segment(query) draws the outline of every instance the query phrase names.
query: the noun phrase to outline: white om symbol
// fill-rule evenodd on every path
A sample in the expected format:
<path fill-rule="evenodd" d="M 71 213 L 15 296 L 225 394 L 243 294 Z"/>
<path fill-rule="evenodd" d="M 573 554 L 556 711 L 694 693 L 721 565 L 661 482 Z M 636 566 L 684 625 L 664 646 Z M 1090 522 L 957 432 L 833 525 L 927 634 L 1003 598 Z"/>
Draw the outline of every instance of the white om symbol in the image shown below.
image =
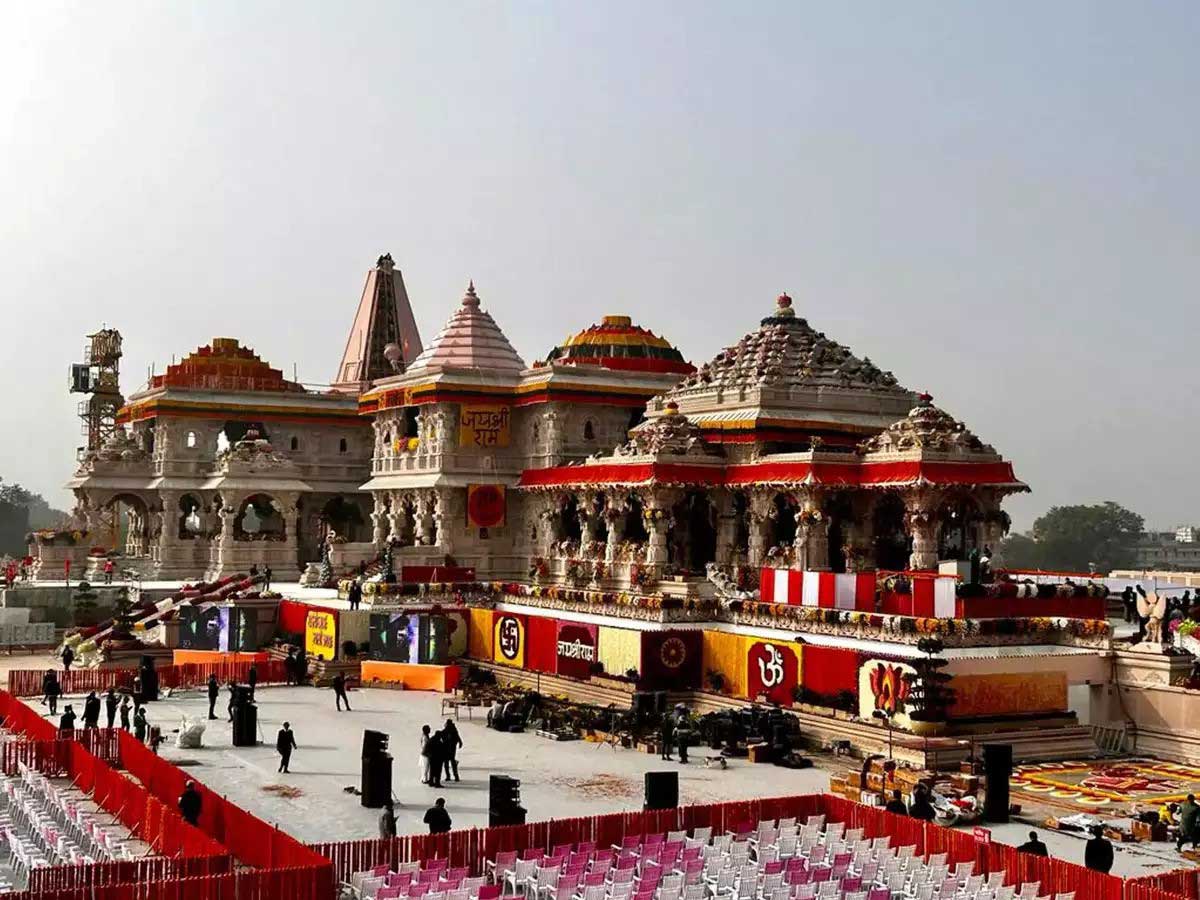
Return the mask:
<path fill-rule="evenodd" d="M 760 680 L 763 686 L 770 688 L 782 683 L 784 676 L 783 656 L 779 649 L 772 645 L 764 645 L 765 657 L 758 658 L 758 664 L 760 671 Z"/>

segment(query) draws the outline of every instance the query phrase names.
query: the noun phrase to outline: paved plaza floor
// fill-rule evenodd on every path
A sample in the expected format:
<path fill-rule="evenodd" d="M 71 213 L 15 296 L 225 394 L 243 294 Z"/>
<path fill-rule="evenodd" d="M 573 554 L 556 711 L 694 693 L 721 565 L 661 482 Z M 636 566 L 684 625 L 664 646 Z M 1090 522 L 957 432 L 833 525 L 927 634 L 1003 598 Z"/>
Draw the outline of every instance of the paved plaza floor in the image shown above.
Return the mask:
<path fill-rule="evenodd" d="M 455 828 L 487 826 L 488 775 L 505 774 L 522 780 L 521 795 L 531 821 L 639 809 L 642 804 L 644 772 L 674 769 L 680 773 L 680 803 L 688 804 L 825 791 L 832 771 L 844 771 L 848 761 L 817 755 L 814 769 L 789 770 L 732 759 L 727 770 L 705 769 L 699 750 L 687 766 L 659 761 L 657 756 L 580 741 L 552 742 L 532 734 L 503 734 L 485 729 L 482 714 L 457 721 L 465 745 L 459 752 L 461 783 L 446 783 L 440 791 L 420 784 L 418 743 L 421 725 L 440 726 L 440 694 L 369 689 L 351 691 L 354 712 L 336 712 L 330 688 L 268 686 L 259 689 L 260 746 L 232 748 L 230 727 L 225 718 L 225 693 L 218 704 L 219 721 L 205 722 L 204 747 L 193 751 L 174 748 L 174 734 L 184 715 L 204 718 L 208 703 L 198 690 L 175 695 L 149 706 L 149 719 L 169 736 L 161 752 L 211 788 L 306 842 L 345 840 L 377 836 L 378 811 L 362 808 L 359 798 L 344 789 L 359 786 L 362 731 L 367 728 L 389 733 L 394 760 L 393 783 L 400 833 L 425 832 L 421 817 L 437 797 L 445 797 Z M 1117 845 L 1114 875 L 1133 876 L 1188 865 L 1169 844 Z M 1080 837 L 1037 828 L 1054 856 L 1082 863 L 1084 842 Z M 290 721 L 299 743 L 288 775 L 278 774 L 275 735 L 284 719 Z M 1025 841 L 1031 824 L 1016 821 L 991 827 L 993 839 L 1015 846 Z M 1026 817 L 1035 822 L 1046 813 L 1026 806 Z"/>

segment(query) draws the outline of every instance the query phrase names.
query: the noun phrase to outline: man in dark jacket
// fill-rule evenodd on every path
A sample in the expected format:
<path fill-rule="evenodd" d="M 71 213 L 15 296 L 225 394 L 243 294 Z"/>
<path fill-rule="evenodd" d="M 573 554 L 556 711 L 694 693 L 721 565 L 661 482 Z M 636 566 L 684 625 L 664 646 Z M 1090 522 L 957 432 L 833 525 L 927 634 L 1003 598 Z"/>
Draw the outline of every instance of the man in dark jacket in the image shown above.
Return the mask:
<path fill-rule="evenodd" d="M 258 674 L 256 664 L 252 663 L 251 664 L 248 671 L 247 680 L 249 690 L 250 700 L 254 699 L 255 690 L 258 679 Z"/>
<path fill-rule="evenodd" d="M 885 811 L 898 815 L 908 815 L 908 809 L 902 798 L 902 792 L 898 789 L 894 789 L 892 797 L 885 806 Z"/>
<path fill-rule="evenodd" d="M 354 579 L 351 584 L 347 592 L 347 598 L 350 610 L 356 610 L 360 608 L 362 596 L 362 588 L 358 579 Z"/>
<path fill-rule="evenodd" d="M 1194 850 L 1200 838 L 1197 827 L 1198 818 L 1200 818 L 1200 807 L 1196 804 L 1195 794 L 1189 794 L 1186 799 L 1179 807 L 1178 814 L 1177 851 L 1182 851 L 1183 845 L 1190 841 Z"/>
<path fill-rule="evenodd" d="M 1045 857 L 1049 856 L 1047 845 L 1040 840 L 1036 831 L 1031 831 L 1029 834 L 1029 841 L 1019 846 L 1017 849 L 1022 852 Z"/>
<path fill-rule="evenodd" d="M 923 784 L 918 784 L 912 795 L 912 801 L 909 808 L 909 816 L 915 819 L 926 821 L 932 821 L 935 817 L 935 810 L 929 799 L 928 790 Z"/>
<path fill-rule="evenodd" d="M 220 689 L 218 681 L 215 674 L 210 674 L 207 683 L 207 693 L 209 705 L 209 711 L 208 716 L 209 720 L 215 720 L 215 706 L 219 696 Z"/>
<path fill-rule="evenodd" d="M 98 728 L 101 711 L 101 702 L 95 691 L 91 691 L 85 700 L 83 716 L 85 728 Z"/>
<path fill-rule="evenodd" d="M 72 664 L 75 658 L 75 654 L 73 650 L 69 645 L 63 649 L 61 656 L 64 672 L 69 672 L 71 664 Z"/>
<path fill-rule="evenodd" d="M 351 709 L 346 691 L 346 681 L 344 673 L 338 672 L 333 679 L 333 688 L 335 692 L 335 700 L 337 711 L 341 711 L 343 701 L 347 711 L 351 711 Z"/>
<path fill-rule="evenodd" d="M 71 731 L 75 728 L 76 715 L 71 704 L 67 704 L 63 714 L 60 718 L 59 727 L 61 731 Z"/>
<path fill-rule="evenodd" d="M 111 730 L 114 726 L 119 700 L 114 687 L 109 687 L 104 699 L 107 727 Z"/>
<path fill-rule="evenodd" d="M 445 751 L 443 745 L 443 733 L 439 731 L 431 734 L 426 744 L 425 751 L 429 761 L 430 780 L 428 782 L 430 786 L 441 787 L 442 770 L 445 758 Z"/>
<path fill-rule="evenodd" d="M 47 670 L 43 677 L 43 683 L 44 701 L 48 707 L 51 715 L 57 715 L 57 703 L 62 691 L 57 675 L 53 670 Z"/>
<path fill-rule="evenodd" d="M 193 826 L 197 825 L 202 805 L 202 798 L 192 781 L 188 781 L 178 803 L 179 812 L 183 819 Z"/>
<path fill-rule="evenodd" d="M 426 812 L 423 820 L 429 827 L 430 834 L 446 833 L 451 831 L 452 824 L 451 819 L 445 808 L 445 798 L 438 798 L 433 806 Z"/>
<path fill-rule="evenodd" d="M 289 766 L 291 753 L 297 746 L 294 734 L 290 729 L 290 723 L 284 721 L 282 729 L 278 732 L 276 747 L 281 759 L 278 771 L 282 773 L 289 773 Z"/>
<path fill-rule="evenodd" d="M 442 751 L 446 777 L 447 781 L 452 777 L 455 782 L 460 781 L 456 757 L 457 749 L 464 744 L 454 722 L 448 718 L 441 733 L 440 747 Z"/>
<path fill-rule="evenodd" d="M 1093 836 L 1086 844 L 1084 862 L 1086 867 L 1091 870 L 1107 874 L 1111 869 L 1114 858 L 1114 850 L 1110 841 L 1103 836 L 1103 829 L 1099 826 L 1093 826 L 1091 832 Z"/>

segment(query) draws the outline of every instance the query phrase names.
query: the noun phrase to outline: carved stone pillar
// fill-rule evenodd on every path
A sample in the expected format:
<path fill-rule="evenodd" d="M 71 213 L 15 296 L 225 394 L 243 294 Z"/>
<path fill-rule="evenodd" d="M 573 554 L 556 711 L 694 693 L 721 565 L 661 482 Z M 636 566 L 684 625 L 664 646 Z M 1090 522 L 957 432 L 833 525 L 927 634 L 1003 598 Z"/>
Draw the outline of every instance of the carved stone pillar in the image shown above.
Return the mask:
<path fill-rule="evenodd" d="M 624 536 L 626 521 L 630 508 L 627 498 L 607 496 L 603 513 L 607 526 L 607 537 L 604 558 L 611 565 L 616 560 L 620 543 Z"/>
<path fill-rule="evenodd" d="M 388 533 L 388 514 L 383 492 L 375 492 L 373 496 L 374 504 L 373 511 L 370 517 L 372 522 L 372 543 L 377 548 L 381 548 L 387 539 Z"/>
<path fill-rule="evenodd" d="M 657 491 L 645 502 L 643 515 L 649 539 L 646 556 L 646 561 L 649 566 L 660 568 L 668 563 L 668 552 L 667 543 L 670 532 L 674 524 L 673 507 L 678 500 L 677 491 Z"/>
<path fill-rule="evenodd" d="M 843 525 L 843 554 L 846 561 L 846 572 L 868 571 L 875 568 L 874 515 L 876 498 L 869 494 L 856 494 L 851 501 L 853 520 Z"/>
<path fill-rule="evenodd" d="M 749 528 L 747 562 L 753 568 L 759 568 L 763 563 L 767 549 L 767 534 L 771 524 L 774 507 L 773 496 L 760 490 L 750 493 L 748 506 Z"/>
<path fill-rule="evenodd" d="M 403 546 L 404 544 L 408 515 L 406 511 L 404 495 L 397 491 L 392 491 L 389 496 L 389 509 L 386 519 L 387 541 Z"/>
<path fill-rule="evenodd" d="M 580 557 L 589 558 L 593 556 L 591 545 L 595 542 L 600 513 L 597 496 L 591 492 L 580 492 L 577 496 L 577 512 L 580 524 Z"/>
<path fill-rule="evenodd" d="M 913 544 L 909 562 L 910 568 L 916 570 L 934 569 L 937 565 L 937 523 L 936 519 L 937 499 L 931 493 L 924 491 L 917 491 L 905 497 L 906 512 L 905 517 L 906 530 L 912 535 Z"/>
<path fill-rule="evenodd" d="M 224 571 L 231 557 L 234 540 L 235 523 L 237 510 L 234 506 L 228 505 L 223 507 L 217 512 L 220 522 L 220 534 L 217 546 L 217 571 Z"/>
<path fill-rule="evenodd" d="M 735 547 L 738 523 L 735 511 L 733 495 L 727 491 L 723 491 L 715 496 L 715 502 L 717 513 L 717 526 L 715 556 L 715 563 L 719 566 L 728 566 L 734 564 Z"/>
<path fill-rule="evenodd" d="M 434 542 L 433 496 L 427 491 L 419 491 L 415 498 L 415 543 L 422 546 L 431 546 Z"/>
<path fill-rule="evenodd" d="M 799 502 L 795 510 L 796 533 L 793 546 L 794 552 L 794 561 L 793 568 L 812 571 L 824 571 L 829 569 L 828 523 L 828 515 L 823 506 L 824 498 L 817 491 L 806 491 L 798 497 Z"/>

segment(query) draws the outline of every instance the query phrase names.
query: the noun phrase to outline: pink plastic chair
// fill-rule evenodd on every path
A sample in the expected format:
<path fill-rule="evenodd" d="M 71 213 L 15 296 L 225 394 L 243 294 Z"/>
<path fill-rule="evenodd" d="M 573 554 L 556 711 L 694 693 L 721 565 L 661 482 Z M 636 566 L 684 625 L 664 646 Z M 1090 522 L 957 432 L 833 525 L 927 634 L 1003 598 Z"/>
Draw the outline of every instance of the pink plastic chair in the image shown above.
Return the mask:
<path fill-rule="evenodd" d="M 868 900 L 891 900 L 891 894 L 888 888 L 884 887 L 876 887 L 871 890 L 868 896 Z"/>
<path fill-rule="evenodd" d="M 861 877 L 848 875 L 841 881 L 841 889 L 845 892 L 856 892 L 860 890 L 861 886 Z M 952 896 L 952 892 L 944 894 L 944 896 Z"/>
<path fill-rule="evenodd" d="M 408 871 L 404 872 L 396 872 L 387 874 L 387 881 L 386 885 L 389 887 L 401 887 L 406 886 L 412 882 L 414 873 Z"/>
<path fill-rule="evenodd" d="M 831 874 L 831 869 L 827 866 L 819 866 L 814 869 L 812 873 L 811 880 L 814 882 L 821 882 L 830 880 Z"/>
<path fill-rule="evenodd" d="M 785 863 L 781 860 L 776 860 L 778 861 L 767 862 L 764 867 L 763 875 L 769 875 L 778 874 L 784 871 Z"/>
<path fill-rule="evenodd" d="M 586 841 L 584 842 L 580 842 L 576 844 L 576 852 L 591 854 L 596 850 L 596 843 L 593 841 Z"/>
<path fill-rule="evenodd" d="M 435 859 L 426 861 L 422 867 L 425 870 L 439 872 L 446 870 L 448 867 L 448 860 L 444 859 Z"/>
<path fill-rule="evenodd" d="M 401 895 L 401 887 L 381 887 L 377 892 L 375 896 L 377 900 L 397 900 Z"/>
<path fill-rule="evenodd" d="M 529 860 L 541 860 L 545 855 L 543 850 L 536 848 L 529 848 L 521 852 L 521 859 L 528 861 Z"/>
<path fill-rule="evenodd" d="M 643 843 L 645 847 L 655 847 L 664 844 L 664 836 L 662 833 L 645 835 Z"/>
<path fill-rule="evenodd" d="M 583 882 L 583 887 L 606 885 L 606 872 L 596 872 L 585 875 Z"/>
<path fill-rule="evenodd" d="M 496 884 L 485 885 L 480 888 L 477 896 L 477 900 L 500 900 L 502 889 L 502 885 Z"/>

